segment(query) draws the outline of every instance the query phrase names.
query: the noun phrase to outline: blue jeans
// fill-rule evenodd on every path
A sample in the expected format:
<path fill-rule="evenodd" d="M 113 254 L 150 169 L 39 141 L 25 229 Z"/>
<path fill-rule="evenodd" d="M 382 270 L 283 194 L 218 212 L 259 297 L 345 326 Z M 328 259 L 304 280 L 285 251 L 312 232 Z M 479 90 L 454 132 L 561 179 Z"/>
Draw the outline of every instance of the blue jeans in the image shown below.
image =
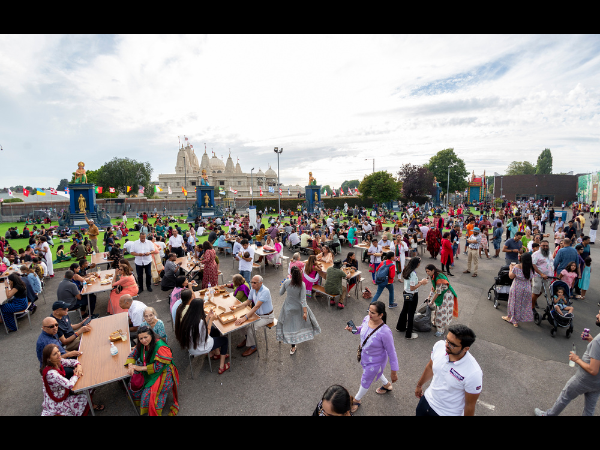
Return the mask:
<path fill-rule="evenodd" d="M 458 244 L 454 244 L 452 245 L 453 253 L 453 257 L 457 257 L 456 256 L 458 249 Z"/>
<path fill-rule="evenodd" d="M 250 284 L 251 276 L 251 271 L 242 271 L 238 272 L 243 276 L 246 281 Z"/>
<path fill-rule="evenodd" d="M 389 284 L 382 285 L 378 285 L 377 293 L 375 295 L 371 303 L 376 302 L 383 291 L 383 290 L 387 288 L 389 292 L 389 305 L 391 306 L 394 302 L 394 287 L 393 283 L 387 283 Z"/>

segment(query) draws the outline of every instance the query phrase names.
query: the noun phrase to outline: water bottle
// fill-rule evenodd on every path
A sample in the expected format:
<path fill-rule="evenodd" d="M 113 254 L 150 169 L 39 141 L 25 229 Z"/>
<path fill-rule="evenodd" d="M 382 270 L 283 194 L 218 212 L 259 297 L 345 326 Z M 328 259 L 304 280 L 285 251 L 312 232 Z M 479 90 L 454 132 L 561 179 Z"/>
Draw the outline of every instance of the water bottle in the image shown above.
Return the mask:
<path fill-rule="evenodd" d="M 209 294 L 210 298 L 213 298 L 214 294 L 213 290 L 211 286 L 211 283 L 208 283 L 208 286 L 207 291 Z"/>
<path fill-rule="evenodd" d="M 83 283 L 82 292 L 85 292 L 87 287 L 87 281 L 84 279 Z"/>
<path fill-rule="evenodd" d="M 569 366 L 571 367 L 575 367 L 575 362 L 571 360 L 569 360 Z M 572 347 L 571 353 L 576 353 L 576 347 L 574 343 Z"/>
<path fill-rule="evenodd" d="M 94 249 L 93 254 L 94 256 L 96 253 Z"/>
<path fill-rule="evenodd" d="M 112 356 L 116 356 L 118 353 L 118 348 L 113 344 L 115 343 L 111 342 L 110 347 L 110 352 Z"/>

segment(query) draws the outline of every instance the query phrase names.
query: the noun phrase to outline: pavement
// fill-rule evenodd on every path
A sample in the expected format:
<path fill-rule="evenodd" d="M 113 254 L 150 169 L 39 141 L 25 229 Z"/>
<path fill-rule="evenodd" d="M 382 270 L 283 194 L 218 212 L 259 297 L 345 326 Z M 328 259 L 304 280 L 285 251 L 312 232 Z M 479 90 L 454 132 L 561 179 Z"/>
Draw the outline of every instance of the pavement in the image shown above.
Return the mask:
<path fill-rule="evenodd" d="M 257 334 L 259 352 L 244 358 L 235 346 L 243 339 L 242 332 L 234 332 L 232 369 L 218 376 L 216 361 L 211 374 L 205 357 L 193 359 L 194 379 L 190 379 L 190 367 L 186 351 L 182 350 L 175 339 L 168 307 L 167 293 L 154 286 L 153 292 L 144 291 L 139 299 L 149 306 L 153 306 L 163 321 L 180 375 L 179 400 L 181 415 L 311 415 L 326 388 L 333 384 L 342 384 L 354 396 L 358 391 L 362 370 L 355 357 L 359 339 L 343 329 L 350 318 L 358 325 L 366 314 L 369 301 L 351 295 L 344 310 L 329 306 L 324 298 L 309 299 L 308 303 L 323 330 L 313 341 L 300 344 L 295 355 L 289 355 L 289 345 L 275 341 L 275 329 L 267 330 L 268 352 L 265 347 L 264 330 L 258 329 Z M 487 292 L 504 260 L 501 253 L 500 259 L 480 260 L 478 278 L 464 273 L 467 258 L 461 255 L 455 263 L 451 282 L 458 295 L 459 317 L 453 322 L 467 324 L 478 336 L 470 351 L 483 369 L 483 386 L 475 414 L 485 416 L 532 415 L 535 407 L 546 409 L 552 406 L 563 386 L 576 370 L 568 366 L 568 355 L 574 342 L 581 357 L 587 345 L 580 337 L 583 328 L 589 327 L 593 336 L 600 331 L 595 325 L 599 289 L 594 276 L 585 300 L 575 300 L 574 334 L 568 340 L 563 329 L 559 329 L 556 337 L 551 337 L 549 323 L 525 323 L 516 328 L 500 319 L 506 312 L 506 302 L 501 302 L 497 310 L 487 298 Z M 60 270 L 46 285 L 46 305 L 41 298 L 30 329 L 27 319 L 20 319 L 18 332 L 7 335 L 0 330 L 0 344 L 3 350 L 3 363 L 0 367 L 0 415 L 41 415 L 42 388 L 35 351 L 35 343 L 40 332 L 42 319 L 51 313 L 51 304 L 56 300 L 56 289 L 65 271 Z M 429 359 L 432 347 L 439 340 L 431 333 L 420 333 L 417 340 L 405 340 L 404 334 L 394 331 L 402 305 L 402 285 L 395 282 L 395 299 L 399 307 L 389 310 L 387 322 L 393 331 L 400 369 L 392 391 L 385 395 L 376 395 L 374 385 L 362 400 L 362 406 L 356 415 L 414 415 L 418 400 L 414 395 L 415 385 Z M 106 404 L 106 410 L 96 415 L 135 415 L 134 410 L 121 384 L 116 382 L 97 388 L 93 401 Z M 267 267 L 263 282 L 271 290 L 276 318 L 285 299 L 279 293 L 279 286 L 284 277 L 284 271 Z M 231 257 L 221 256 L 220 268 L 227 282 L 235 272 Z M 562 415 L 582 415 L 583 398 L 579 397 L 566 408 Z M 96 314 L 106 315 L 108 293 L 98 295 Z M 592 247 L 592 274 L 596 273 L 600 256 L 599 243 Z M 431 263 L 441 264 L 426 253 L 418 273 L 420 279 L 425 276 L 424 266 Z M 369 277 L 367 265 L 359 261 L 359 269 Z M 346 245 L 342 250 L 342 260 L 351 249 Z M 380 299 L 387 304 L 387 290 Z M 537 301 L 543 307 L 544 297 Z M 293 255 L 285 248 L 284 255 Z M 384 373 L 389 376 L 389 364 Z"/>

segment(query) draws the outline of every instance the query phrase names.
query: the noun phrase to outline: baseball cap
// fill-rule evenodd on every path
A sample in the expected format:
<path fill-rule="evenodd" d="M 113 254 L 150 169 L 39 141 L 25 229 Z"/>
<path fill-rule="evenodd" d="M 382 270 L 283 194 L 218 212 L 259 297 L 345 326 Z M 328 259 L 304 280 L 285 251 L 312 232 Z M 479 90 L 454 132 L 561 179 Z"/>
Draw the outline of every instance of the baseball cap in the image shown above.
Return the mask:
<path fill-rule="evenodd" d="M 53 311 L 59 309 L 68 309 L 68 304 L 63 301 L 57 301 L 53 303 L 52 308 Z"/>
<path fill-rule="evenodd" d="M 480 229 L 478 227 L 474 227 L 473 231 L 476 232 L 480 232 Z"/>

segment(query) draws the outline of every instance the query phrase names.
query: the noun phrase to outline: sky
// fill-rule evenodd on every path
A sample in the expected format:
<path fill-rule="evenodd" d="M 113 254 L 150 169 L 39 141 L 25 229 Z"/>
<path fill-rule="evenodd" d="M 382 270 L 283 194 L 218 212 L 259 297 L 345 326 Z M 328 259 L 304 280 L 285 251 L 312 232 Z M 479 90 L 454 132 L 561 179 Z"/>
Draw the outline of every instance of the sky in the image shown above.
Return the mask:
<path fill-rule="evenodd" d="M 160 173 L 174 173 L 179 137 L 188 136 L 199 157 L 205 146 L 226 159 L 229 151 L 245 172 L 278 168 L 274 147 L 284 147 L 280 159 L 281 183 L 306 185 L 309 170 L 321 185 L 339 186 L 345 179 L 362 179 L 373 167 L 395 173 L 403 163 L 424 164 L 438 151 L 450 147 L 464 160 L 469 173 L 504 173 L 511 160 L 535 162 L 543 148 L 552 149 L 555 172 L 587 172 L 600 169 L 600 35 L 233 35 L 0 35 L 0 188 L 19 184 L 56 188 L 61 178 L 69 178 L 80 160 L 94 170 L 116 156 L 151 162 L 154 181 Z"/>

